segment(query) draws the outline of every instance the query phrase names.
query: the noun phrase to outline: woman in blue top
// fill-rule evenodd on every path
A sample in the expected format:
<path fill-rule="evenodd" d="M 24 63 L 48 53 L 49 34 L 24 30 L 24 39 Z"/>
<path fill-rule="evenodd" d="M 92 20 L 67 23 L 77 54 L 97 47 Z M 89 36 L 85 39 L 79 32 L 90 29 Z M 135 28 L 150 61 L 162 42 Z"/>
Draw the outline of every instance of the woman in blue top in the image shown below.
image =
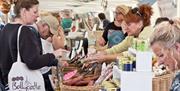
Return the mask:
<path fill-rule="evenodd" d="M 124 5 L 120 5 L 122 6 L 117 6 L 115 12 L 115 18 L 114 22 L 109 23 L 106 27 L 101 38 L 98 40 L 98 42 L 100 46 L 105 46 L 108 42 L 108 48 L 110 48 L 115 45 L 121 42 L 126 36 L 126 35 L 122 30 L 122 29 L 121 25 L 124 18 L 124 14 L 125 16 L 129 10 L 129 7 L 128 7 Z"/>

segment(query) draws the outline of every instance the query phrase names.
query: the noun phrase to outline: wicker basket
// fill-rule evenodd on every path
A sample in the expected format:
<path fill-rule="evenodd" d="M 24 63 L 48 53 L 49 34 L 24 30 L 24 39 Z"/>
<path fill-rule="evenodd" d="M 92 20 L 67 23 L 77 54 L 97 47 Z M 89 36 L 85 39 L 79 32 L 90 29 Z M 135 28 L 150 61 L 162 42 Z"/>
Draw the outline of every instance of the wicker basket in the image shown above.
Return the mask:
<path fill-rule="evenodd" d="M 161 76 L 160 76 L 153 78 L 153 91 L 169 91 L 171 86 L 172 81 L 174 77 L 174 73 L 170 73 L 172 74 L 168 74 Z"/>
<path fill-rule="evenodd" d="M 99 91 L 100 87 L 101 86 L 69 86 L 61 84 L 60 87 L 60 91 Z"/>

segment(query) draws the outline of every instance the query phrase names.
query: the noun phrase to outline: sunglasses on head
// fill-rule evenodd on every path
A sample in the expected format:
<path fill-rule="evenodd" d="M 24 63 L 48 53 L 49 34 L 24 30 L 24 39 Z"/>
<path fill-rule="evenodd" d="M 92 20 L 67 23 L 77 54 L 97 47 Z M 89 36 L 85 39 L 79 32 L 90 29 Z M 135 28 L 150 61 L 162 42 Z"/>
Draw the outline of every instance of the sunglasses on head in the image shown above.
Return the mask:
<path fill-rule="evenodd" d="M 142 17 L 142 14 L 140 13 L 138 8 L 135 8 L 131 10 L 133 14 L 135 14 L 141 17 Z"/>

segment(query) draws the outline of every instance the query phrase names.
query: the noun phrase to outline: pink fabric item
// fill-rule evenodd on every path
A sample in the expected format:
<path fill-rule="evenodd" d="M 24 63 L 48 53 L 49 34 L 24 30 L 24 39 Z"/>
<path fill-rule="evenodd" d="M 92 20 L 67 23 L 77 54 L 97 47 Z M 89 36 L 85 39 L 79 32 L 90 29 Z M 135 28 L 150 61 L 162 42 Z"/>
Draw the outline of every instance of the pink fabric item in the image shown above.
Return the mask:
<path fill-rule="evenodd" d="M 67 80 L 71 78 L 75 75 L 76 75 L 77 71 L 78 70 L 73 70 L 75 71 L 68 72 L 68 73 L 64 75 L 63 80 Z"/>

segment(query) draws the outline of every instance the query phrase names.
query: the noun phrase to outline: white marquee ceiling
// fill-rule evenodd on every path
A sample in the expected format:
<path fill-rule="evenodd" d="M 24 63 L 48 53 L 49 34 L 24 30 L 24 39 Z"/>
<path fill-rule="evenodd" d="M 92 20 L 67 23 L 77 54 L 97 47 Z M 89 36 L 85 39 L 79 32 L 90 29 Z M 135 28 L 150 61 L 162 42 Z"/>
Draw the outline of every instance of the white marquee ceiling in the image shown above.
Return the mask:
<path fill-rule="evenodd" d="M 39 0 L 40 2 L 40 9 L 43 10 L 49 10 L 47 11 L 56 10 L 68 9 L 72 9 L 76 12 L 80 13 L 92 11 L 103 11 L 103 9 L 101 5 L 101 1 L 103 0 L 96 0 L 88 2 L 79 2 L 82 0 Z M 108 0 L 108 8 L 111 9 L 115 8 L 117 5 L 124 4 L 131 6 L 135 6 L 137 3 L 137 1 L 133 0 Z"/>

